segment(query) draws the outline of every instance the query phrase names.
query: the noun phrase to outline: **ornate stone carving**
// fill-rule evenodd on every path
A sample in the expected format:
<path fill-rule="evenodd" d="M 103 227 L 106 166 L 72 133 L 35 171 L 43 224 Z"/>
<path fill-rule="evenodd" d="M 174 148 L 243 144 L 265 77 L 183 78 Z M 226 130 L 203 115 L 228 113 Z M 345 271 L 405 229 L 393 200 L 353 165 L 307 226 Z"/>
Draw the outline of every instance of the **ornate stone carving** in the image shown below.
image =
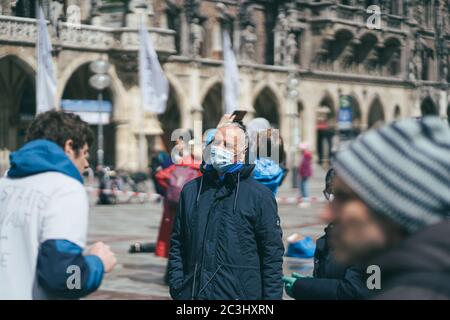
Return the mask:
<path fill-rule="evenodd" d="M 241 41 L 242 45 L 241 46 L 241 56 L 244 61 L 249 62 L 253 62 L 255 59 L 257 36 L 255 31 L 255 27 L 250 24 L 246 26 L 246 27 L 242 32 Z"/>
<path fill-rule="evenodd" d="M 37 31 L 35 23 L 29 21 L 21 18 L 9 17 L 7 18 L 0 19 L 0 40 L 8 41 L 14 40 L 16 42 L 22 42 L 35 43 L 37 35 Z"/>
<path fill-rule="evenodd" d="M 55 1 L 52 1 L 50 5 L 50 14 L 49 18 L 52 28 L 54 35 L 58 36 L 59 38 L 60 24 L 64 17 L 64 5 L 63 1 L 59 0 Z"/>
<path fill-rule="evenodd" d="M 367 72 L 370 73 L 376 73 L 378 70 L 379 63 L 380 61 L 379 48 L 375 45 L 369 52 L 364 62 L 364 66 Z"/>
<path fill-rule="evenodd" d="M 425 11 L 424 4 L 422 0 L 415 0 L 414 4 L 415 5 L 411 7 L 413 20 L 420 25 L 424 23 L 424 15 Z"/>
<path fill-rule="evenodd" d="M 355 56 L 356 52 L 354 43 L 349 43 L 345 48 L 341 55 L 341 69 L 344 71 L 351 71 L 352 68 L 355 60 Z"/>
<path fill-rule="evenodd" d="M 193 19 L 190 25 L 191 47 L 191 51 L 194 57 L 199 57 L 201 54 L 202 45 L 204 41 L 205 33 L 205 31 L 201 23 L 199 18 L 193 18 Z"/>
<path fill-rule="evenodd" d="M 323 39 L 325 40 L 322 40 L 320 48 L 317 50 L 316 55 L 314 62 L 318 69 L 325 69 L 329 66 L 330 62 L 329 56 L 330 52 L 331 40 L 327 39 Z"/>
<path fill-rule="evenodd" d="M 299 50 L 298 49 L 297 39 L 295 34 L 294 33 L 290 33 L 287 40 L 286 47 L 286 56 L 285 63 L 287 66 L 291 66 L 295 64 L 295 59 Z"/>

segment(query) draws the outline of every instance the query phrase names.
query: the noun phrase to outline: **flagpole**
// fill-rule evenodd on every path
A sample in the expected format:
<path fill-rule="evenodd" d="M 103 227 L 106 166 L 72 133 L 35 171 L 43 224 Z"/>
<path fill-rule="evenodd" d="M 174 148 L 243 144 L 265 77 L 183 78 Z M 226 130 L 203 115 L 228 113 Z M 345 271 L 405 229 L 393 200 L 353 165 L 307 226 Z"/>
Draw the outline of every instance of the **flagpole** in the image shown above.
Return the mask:
<path fill-rule="evenodd" d="M 226 51 L 225 45 L 226 43 L 225 42 L 226 30 L 223 30 L 222 35 L 222 56 L 224 68 L 224 78 L 222 88 L 222 108 L 223 114 L 226 114 L 226 86 L 225 84 L 227 75 L 227 71 L 225 65 L 225 49 Z"/>
<path fill-rule="evenodd" d="M 139 134 L 139 166 L 141 171 L 145 171 L 145 144 L 144 123 L 144 119 L 145 115 L 144 108 L 144 96 L 142 87 L 143 85 L 144 84 L 140 83 L 141 89 L 140 87 L 141 97 L 140 118 L 140 122 L 139 127 L 140 125 Z M 145 22 L 145 17 L 143 12 L 140 16 L 141 28 L 143 27 Z M 140 39 L 141 42 L 144 39 Z"/>

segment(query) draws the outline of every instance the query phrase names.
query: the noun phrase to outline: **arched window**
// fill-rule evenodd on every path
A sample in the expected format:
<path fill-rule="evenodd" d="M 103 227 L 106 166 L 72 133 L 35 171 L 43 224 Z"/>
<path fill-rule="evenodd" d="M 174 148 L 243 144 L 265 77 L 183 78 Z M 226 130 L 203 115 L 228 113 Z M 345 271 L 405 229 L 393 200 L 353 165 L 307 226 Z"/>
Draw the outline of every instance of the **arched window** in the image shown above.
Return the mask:
<path fill-rule="evenodd" d="M 16 16 L 20 17 L 35 18 L 36 16 L 35 12 L 36 10 L 35 1 L 23 0 L 18 0 L 16 3 L 15 7 L 13 7 L 13 11 L 15 15 Z"/>
<path fill-rule="evenodd" d="M 168 28 L 175 31 L 175 45 L 177 53 L 180 53 L 181 49 L 181 41 L 182 27 L 180 15 L 181 11 L 181 9 L 170 1 L 167 1 L 167 7 L 166 11 Z"/>
<path fill-rule="evenodd" d="M 421 110 L 422 116 L 433 115 L 438 115 L 438 110 L 433 100 L 428 95 L 423 101 L 421 105 Z"/>

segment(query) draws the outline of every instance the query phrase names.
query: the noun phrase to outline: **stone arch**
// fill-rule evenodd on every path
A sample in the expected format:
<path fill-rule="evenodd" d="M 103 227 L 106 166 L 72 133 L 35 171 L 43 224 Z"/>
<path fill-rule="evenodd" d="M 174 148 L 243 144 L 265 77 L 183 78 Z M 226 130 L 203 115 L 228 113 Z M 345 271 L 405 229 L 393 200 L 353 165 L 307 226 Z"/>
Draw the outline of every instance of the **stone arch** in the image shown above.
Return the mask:
<path fill-rule="evenodd" d="M 365 29 L 361 31 L 358 36 L 358 39 L 362 41 L 362 39 L 369 38 L 374 38 L 376 43 L 381 43 L 382 41 L 382 37 L 381 39 L 380 33 Z"/>
<path fill-rule="evenodd" d="M 385 40 L 383 47 L 382 60 L 383 74 L 390 76 L 398 76 L 401 72 L 402 43 L 398 37 L 390 37 Z"/>
<path fill-rule="evenodd" d="M 222 93 L 223 91 L 221 82 L 215 82 L 215 84 L 211 86 L 207 92 L 202 100 L 203 118 L 203 131 L 213 128 L 217 127 L 218 124 L 223 114 L 223 104 Z"/>
<path fill-rule="evenodd" d="M 181 121 L 180 126 L 183 127 L 188 127 L 191 125 L 187 122 L 189 119 L 189 115 L 190 111 L 189 104 L 189 98 L 183 86 L 180 81 L 177 77 L 170 73 L 166 72 L 166 76 L 169 82 L 171 87 L 171 91 L 175 94 L 180 112 L 181 117 Z"/>
<path fill-rule="evenodd" d="M 280 101 L 277 95 L 273 89 L 270 86 L 266 85 L 260 89 L 254 97 L 253 106 L 255 113 L 255 117 L 261 117 L 265 118 L 270 122 L 272 126 L 276 128 L 280 128 L 281 115 L 280 114 Z"/>
<path fill-rule="evenodd" d="M 332 138 L 334 134 L 336 122 L 337 112 L 337 108 L 332 96 L 327 90 L 323 95 L 316 110 L 316 138 L 317 136 L 316 143 L 317 143 L 316 148 L 318 156 L 318 160 L 319 164 L 323 164 L 329 162 L 331 156 L 332 142 Z"/>
<path fill-rule="evenodd" d="M 171 81 L 174 79 L 169 79 L 169 86 L 170 84 L 169 94 L 166 111 L 162 114 L 157 116 L 160 123 L 163 132 L 162 137 L 162 141 L 166 150 L 171 150 L 175 142 L 171 141 L 172 132 L 182 127 L 182 122 L 183 114 L 182 116 L 181 97 L 180 88 L 178 83 Z"/>
<path fill-rule="evenodd" d="M 297 102 L 297 109 L 298 121 L 298 125 L 299 131 L 298 129 L 298 134 L 300 137 L 300 141 L 305 140 L 306 130 L 305 126 L 306 118 L 306 109 L 305 105 L 302 100 L 299 99 Z"/>
<path fill-rule="evenodd" d="M 277 106 L 279 107 L 282 105 L 283 97 L 280 93 L 280 89 L 278 87 L 274 82 L 269 80 L 265 80 L 265 81 L 258 82 L 258 83 L 253 90 L 252 97 L 252 105 L 254 105 L 259 94 L 265 89 L 267 89 L 271 91 L 274 95 L 277 101 Z M 280 115 L 282 110 L 280 110 L 279 109 Z"/>
<path fill-rule="evenodd" d="M 368 128 L 372 128 L 377 127 L 384 123 L 385 121 L 385 114 L 383 105 L 379 97 L 377 95 L 372 102 L 369 108 L 368 117 L 367 124 L 368 122 Z"/>
<path fill-rule="evenodd" d="M 437 106 L 434 102 L 432 98 L 429 96 L 427 96 L 422 102 L 420 107 L 421 109 L 421 114 L 422 116 L 433 115 L 438 115 L 439 113 Z"/>
<path fill-rule="evenodd" d="M 447 113 L 446 111 L 447 119 L 447 120 L 450 126 L 450 102 L 447 107 Z"/>
<path fill-rule="evenodd" d="M 365 71 L 369 72 L 374 71 L 377 69 L 379 47 L 381 43 L 380 39 L 379 39 L 378 35 L 372 32 L 365 32 L 360 38 L 357 57 L 357 61 L 360 67 L 360 72 Z"/>
<path fill-rule="evenodd" d="M 24 142 L 26 130 L 28 126 L 35 116 L 36 112 L 35 69 L 33 65 L 29 63 L 30 59 L 22 59 L 21 55 L 9 54 L 4 54 L 0 59 L 0 150 L 5 149 L 11 151 L 18 149 Z"/>
<path fill-rule="evenodd" d="M 330 49 L 330 57 L 331 61 L 336 61 L 341 55 L 348 46 L 351 46 L 351 42 L 353 38 L 354 40 L 355 35 L 353 31 L 349 29 L 343 28 L 341 28 L 335 32 L 333 44 Z"/>
<path fill-rule="evenodd" d="M 362 127 L 362 111 L 360 101 L 355 93 L 353 93 L 348 96 L 351 98 L 352 118 L 352 124 L 355 135 L 359 134 L 363 128 Z"/>
<path fill-rule="evenodd" d="M 320 108 L 325 107 L 329 109 L 330 110 L 323 110 L 325 112 L 329 115 L 327 118 L 330 122 L 333 126 L 336 120 L 337 112 L 337 107 L 333 97 L 330 92 L 326 91 L 325 91 L 317 107 Z M 317 112 L 320 112 L 321 110 L 317 110 Z"/>
<path fill-rule="evenodd" d="M 401 119 L 402 115 L 402 111 L 399 105 L 396 105 L 394 108 L 393 119 L 396 121 Z"/>
<path fill-rule="evenodd" d="M 71 57 L 70 61 L 67 65 L 60 69 L 58 77 L 58 91 L 57 95 L 58 97 L 58 101 L 60 101 L 62 97 L 68 81 L 77 70 L 84 65 L 85 65 L 102 58 L 102 54 L 92 53 L 82 53 L 74 57 Z"/>
<path fill-rule="evenodd" d="M 212 88 L 217 85 L 217 84 L 222 85 L 223 81 L 223 79 L 221 76 L 217 75 L 209 78 L 208 79 L 203 85 L 201 90 L 200 91 L 199 100 L 200 102 L 204 101 L 204 100 L 209 93 Z"/>
<path fill-rule="evenodd" d="M 67 103 L 68 100 L 77 101 L 84 101 L 84 105 L 90 104 L 95 107 L 99 92 L 89 85 L 89 79 L 92 75 L 92 73 L 89 69 L 89 65 L 93 60 L 86 60 L 84 63 L 78 66 L 62 85 L 64 86 L 61 97 L 61 101 Z M 111 107 L 112 105 L 111 115 L 108 122 L 103 126 L 104 136 L 104 164 L 108 166 L 116 166 L 116 133 L 117 125 L 115 119 L 116 108 L 115 97 L 118 96 L 113 85 L 103 91 L 103 106 L 107 106 L 110 102 Z M 98 164 L 98 155 L 96 151 L 98 150 L 98 143 L 97 139 L 98 123 L 94 115 L 90 125 L 91 129 L 94 131 L 95 135 L 94 143 L 91 147 L 91 159 L 94 164 Z M 90 110 L 90 113 L 95 113 L 96 111 Z M 114 83 L 114 79 L 111 75 L 112 82 Z"/>

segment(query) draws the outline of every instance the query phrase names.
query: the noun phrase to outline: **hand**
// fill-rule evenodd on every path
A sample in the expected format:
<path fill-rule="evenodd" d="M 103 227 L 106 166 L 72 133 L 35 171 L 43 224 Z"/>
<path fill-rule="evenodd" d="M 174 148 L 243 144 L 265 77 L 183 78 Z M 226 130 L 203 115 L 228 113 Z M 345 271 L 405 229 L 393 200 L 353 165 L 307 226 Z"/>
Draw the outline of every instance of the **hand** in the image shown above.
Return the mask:
<path fill-rule="evenodd" d="M 283 276 L 282 281 L 284 282 L 285 286 L 285 290 L 288 295 L 292 298 L 294 298 L 293 295 L 293 287 L 296 281 L 301 278 L 304 278 L 304 276 L 303 276 L 298 273 L 294 272 L 291 276 Z"/>
<path fill-rule="evenodd" d="M 115 256 L 113 252 L 111 251 L 110 247 L 102 242 L 96 242 L 88 251 L 88 255 L 94 255 L 100 258 L 100 259 L 103 263 L 105 272 L 107 273 L 111 272 L 114 267 L 115 266 L 117 261 Z"/>
<path fill-rule="evenodd" d="M 235 115 L 234 115 L 227 114 L 223 115 L 218 125 L 217 124 L 217 128 L 220 128 L 228 124 L 233 122 L 235 118 Z"/>

